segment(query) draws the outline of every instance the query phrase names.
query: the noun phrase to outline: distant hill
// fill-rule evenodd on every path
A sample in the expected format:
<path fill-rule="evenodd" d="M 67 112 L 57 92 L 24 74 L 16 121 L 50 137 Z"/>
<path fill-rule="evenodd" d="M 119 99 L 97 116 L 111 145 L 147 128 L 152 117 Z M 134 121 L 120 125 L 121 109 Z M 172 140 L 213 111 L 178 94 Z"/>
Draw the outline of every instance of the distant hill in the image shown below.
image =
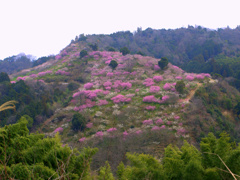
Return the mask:
<path fill-rule="evenodd" d="M 149 28 L 145 30 L 138 28 L 136 32 L 132 33 L 129 31 L 118 32 L 107 35 L 88 35 L 84 36 L 83 34 L 73 40 L 72 43 L 77 42 L 84 44 L 92 45 L 96 44 L 100 50 L 109 50 L 109 48 L 113 48 L 119 50 L 123 47 L 127 47 L 131 52 L 133 54 L 138 54 L 152 56 L 156 58 L 166 57 L 174 64 L 179 66 L 188 72 L 218 74 L 224 77 L 228 77 L 232 76 L 236 78 L 240 77 L 238 75 L 240 72 L 240 31 L 240 26 L 234 29 L 227 28 L 223 29 L 213 30 L 197 26 L 198 27 L 189 26 L 188 28 L 170 29 L 169 30 L 163 29 L 157 30 Z M 240 84 L 235 82 L 234 85 Z"/>
<path fill-rule="evenodd" d="M 156 30 L 149 28 L 145 30 L 138 28 L 137 32 L 132 33 L 128 31 L 118 32 L 108 35 L 89 35 L 85 36 L 81 35 L 74 40 L 76 41 L 85 41 L 92 44 L 96 43 L 100 49 L 105 49 L 109 47 L 112 47 L 119 50 L 122 47 L 126 46 L 133 54 L 139 52 L 139 51 L 146 55 L 151 56 L 158 58 L 164 57 L 168 57 L 170 61 L 179 64 L 187 62 L 194 59 L 199 55 L 202 54 L 205 61 L 206 61 L 210 58 L 222 53 L 227 56 L 236 56 L 240 55 L 240 26 L 235 29 L 230 29 L 228 28 L 224 29 L 212 30 L 199 26 L 194 28 L 192 25 L 187 28 L 172 29 L 166 30 L 167 29 Z"/>
<path fill-rule="evenodd" d="M 22 54 L 12 56 L 4 59 L 5 60 L 0 60 L 0 72 L 5 72 L 9 74 L 9 75 L 20 71 L 24 69 L 26 69 L 37 66 L 38 65 L 42 64 L 50 60 L 50 59 L 54 59 L 54 56 L 42 57 L 41 57 L 36 60 L 35 61 L 31 55 L 26 55 L 22 53 Z"/>

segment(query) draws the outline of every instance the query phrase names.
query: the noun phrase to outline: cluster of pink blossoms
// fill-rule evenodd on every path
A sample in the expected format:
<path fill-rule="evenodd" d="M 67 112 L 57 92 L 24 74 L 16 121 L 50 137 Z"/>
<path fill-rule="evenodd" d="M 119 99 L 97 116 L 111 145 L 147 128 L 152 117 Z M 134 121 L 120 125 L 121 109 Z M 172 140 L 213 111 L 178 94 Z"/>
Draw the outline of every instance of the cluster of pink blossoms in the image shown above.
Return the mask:
<path fill-rule="evenodd" d="M 149 102 L 149 103 L 153 102 L 157 102 L 158 100 L 154 97 L 156 96 L 151 95 L 149 96 L 147 96 L 143 97 L 143 102 Z"/>
<path fill-rule="evenodd" d="M 194 77 L 189 75 L 188 75 L 184 78 L 189 81 L 193 81 L 194 79 Z"/>
<path fill-rule="evenodd" d="M 23 77 L 17 77 L 16 81 L 17 80 L 18 81 L 22 80 L 25 81 L 27 77 L 25 76 Z"/>
<path fill-rule="evenodd" d="M 183 78 L 180 76 L 176 76 L 175 79 L 180 80 Z"/>
<path fill-rule="evenodd" d="M 116 131 L 118 130 L 115 128 L 111 128 L 106 131 L 110 133 Z"/>
<path fill-rule="evenodd" d="M 91 127 L 92 129 L 93 123 L 90 122 L 86 124 L 86 127 L 90 129 Z"/>
<path fill-rule="evenodd" d="M 157 82 L 163 81 L 163 77 L 161 76 L 154 76 L 153 79 L 156 83 Z"/>
<path fill-rule="evenodd" d="M 55 58 L 56 60 L 60 60 L 61 59 L 61 55 L 56 55 Z"/>
<path fill-rule="evenodd" d="M 199 74 L 195 76 L 195 78 L 201 80 L 205 78 L 204 75 L 200 74 Z"/>
<path fill-rule="evenodd" d="M 58 132 L 62 132 L 63 130 L 63 128 L 61 127 L 59 127 L 55 129 L 54 132 L 54 133 Z"/>
<path fill-rule="evenodd" d="M 153 124 L 153 122 L 150 118 L 149 120 L 145 120 L 142 122 L 144 126 L 145 125 L 149 125 Z"/>
<path fill-rule="evenodd" d="M 158 125 L 159 125 L 163 124 L 163 120 L 162 119 L 158 119 L 155 123 Z"/>
<path fill-rule="evenodd" d="M 102 137 L 104 135 L 102 131 L 98 131 L 95 135 L 97 137 Z"/>
<path fill-rule="evenodd" d="M 148 78 L 144 80 L 146 81 L 143 82 L 143 86 L 144 85 L 147 87 L 151 86 L 155 84 L 152 78 Z"/>
<path fill-rule="evenodd" d="M 169 95 L 168 97 L 167 95 L 162 97 L 162 100 L 159 100 L 154 97 L 156 96 L 151 95 L 150 96 L 146 96 L 143 98 L 143 102 L 148 102 L 149 103 L 153 102 L 160 103 L 164 103 L 169 99 Z"/>
<path fill-rule="evenodd" d="M 183 135 L 186 134 L 186 130 L 183 128 L 181 128 L 177 130 L 177 134 L 179 135 Z"/>
<path fill-rule="evenodd" d="M 91 99 L 86 99 L 86 100 L 85 104 L 78 106 L 80 107 L 76 107 L 75 106 L 74 111 L 81 111 L 87 108 L 91 108 L 95 106 L 96 104 L 96 102 L 94 101 L 89 100 Z"/>
<path fill-rule="evenodd" d="M 106 82 L 102 85 L 106 88 L 104 89 L 111 90 L 109 89 L 114 88 L 115 90 L 119 88 L 126 89 L 130 89 L 132 86 L 132 84 L 128 82 L 123 82 L 119 80 L 116 80 L 114 83 L 114 85 L 109 81 Z"/>
<path fill-rule="evenodd" d="M 115 103 L 115 104 L 123 102 L 130 102 L 131 100 L 131 98 L 128 98 L 123 95 L 120 94 L 110 99 Z"/>
<path fill-rule="evenodd" d="M 152 111 L 156 109 L 156 106 L 146 106 L 145 109 L 149 110 L 153 110 Z"/>
<path fill-rule="evenodd" d="M 175 91 L 175 87 L 176 83 L 166 83 L 163 87 L 163 89 L 167 91 L 168 90 Z"/>
<path fill-rule="evenodd" d="M 161 69 L 158 65 L 154 65 L 154 70 L 157 71 Z"/>
<path fill-rule="evenodd" d="M 54 73 L 57 75 L 68 75 L 66 76 L 70 75 L 70 73 L 62 70 L 59 70 Z"/>
<path fill-rule="evenodd" d="M 49 70 L 44 72 L 40 72 L 36 75 L 40 76 L 44 76 L 48 74 L 52 74 L 52 72 L 53 71 Z"/>
<path fill-rule="evenodd" d="M 87 89 L 91 89 L 93 87 L 93 83 L 86 83 L 85 85 L 84 83 L 84 88 Z"/>
<path fill-rule="evenodd" d="M 83 137 L 79 139 L 79 142 L 83 142 L 87 139 L 84 137 Z"/>
<path fill-rule="evenodd" d="M 160 127 L 156 126 L 155 126 L 150 130 L 153 131 L 157 131 L 161 129 Z"/>
<path fill-rule="evenodd" d="M 152 93 L 156 93 L 160 91 L 160 87 L 158 86 L 150 86 L 150 88 L 149 92 Z"/>
<path fill-rule="evenodd" d="M 107 105 L 108 103 L 108 101 L 106 100 L 99 100 L 99 103 L 97 103 L 98 106 Z"/>
<path fill-rule="evenodd" d="M 32 74 L 28 76 L 32 78 L 37 78 L 39 76 L 36 74 Z"/>

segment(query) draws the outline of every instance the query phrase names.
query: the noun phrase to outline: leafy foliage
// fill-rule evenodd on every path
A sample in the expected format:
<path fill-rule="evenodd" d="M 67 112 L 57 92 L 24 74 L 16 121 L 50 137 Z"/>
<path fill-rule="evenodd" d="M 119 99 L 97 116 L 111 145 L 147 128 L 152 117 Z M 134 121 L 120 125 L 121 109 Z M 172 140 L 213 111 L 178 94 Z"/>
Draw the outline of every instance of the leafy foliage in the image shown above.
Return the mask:
<path fill-rule="evenodd" d="M 126 47 L 122 47 L 121 49 L 120 47 L 120 52 L 124 55 L 126 55 L 130 53 L 130 50 Z"/>
<path fill-rule="evenodd" d="M 87 122 L 85 117 L 81 114 L 79 113 L 77 113 L 73 115 L 72 122 L 72 129 L 76 131 L 81 130 L 79 131 L 83 131 L 86 127 Z"/>
<path fill-rule="evenodd" d="M 238 164 L 240 156 L 240 151 L 239 146 L 237 147 L 233 146 L 228 135 L 226 133 L 222 133 L 220 138 L 218 140 L 211 132 L 207 137 L 203 139 L 200 145 L 201 147 L 201 152 L 196 148 L 185 141 L 183 146 L 179 149 L 178 147 L 170 145 L 165 149 L 163 160 L 159 161 L 153 157 L 149 155 L 141 154 L 131 154 L 127 153 L 127 157 L 130 162 L 130 166 L 125 167 L 123 163 L 119 163 L 117 174 L 119 179 L 189 179 L 189 180 L 193 178 L 201 180 L 202 179 L 232 179 L 231 174 L 226 170 L 224 165 L 217 156 L 213 155 L 215 154 L 219 155 L 227 165 L 231 171 L 235 174 L 239 174 L 240 170 Z"/>
<path fill-rule="evenodd" d="M 167 67 L 168 63 L 168 59 L 165 57 L 163 57 L 163 59 L 162 57 L 160 61 L 158 61 L 158 65 L 161 69 L 165 69 L 163 68 Z"/>
<path fill-rule="evenodd" d="M 52 100 L 52 96 L 50 96 L 49 90 L 48 90 L 40 84 L 36 82 L 31 82 L 31 84 L 32 88 L 23 81 L 21 80 L 17 82 L 12 84 L 10 82 L 6 82 L 0 83 L 0 86 L 2 98 L 0 99 L 0 103 L 2 104 L 8 101 L 14 100 L 18 102 L 16 105 L 16 110 L 13 114 L 13 111 L 11 110 L 0 112 L 1 121 L 0 122 L 2 126 L 3 126 L 8 123 L 13 123 L 15 122 L 20 119 L 23 115 L 27 115 L 32 118 L 35 124 L 37 124 L 40 122 L 37 122 L 36 117 L 39 115 L 49 116 L 51 113 L 50 109 L 47 104 L 47 103 L 51 104 L 53 102 Z M 13 122 L 12 121 L 8 122 L 8 119 L 10 115 L 14 115 L 15 117 Z M 37 88 L 35 89 L 33 91 L 33 88 Z"/>
<path fill-rule="evenodd" d="M 175 87 L 177 91 L 181 94 L 185 93 L 184 92 L 185 84 L 183 80 L 177 82 Z"/>
<path fill-rule="evenodd" d="M 91 157 L 96 153 L 97 149 L 83 149 L 81 153 L 75 149 L 72 149 L 66 145 L 64 146 L 60 143 L 60 139 L 58 135 L 53 138 L 44 138 L 44 134 L 29 134 L 26 120 L 22 120 L 18 123 L 13 125 L 5 126 L 4 128 L 0 128 L 0 158 L 1 162 L 0 167 L 0 179 L 9 179 L 13 177 L 16 179 L 54 179 L 58 178 L 69 179 L 73 179 L 86 178 L 90 176 L 89 172 L 90 168 Z"/>
<path fill-rule="evenodd" d="M 86 56 L 87 54 L 88 56 L 88 52 L 86 50 L 82 50 L 80 53 L 80 58 L 82 58 Z"/>
<path fill-rule="evenodd" d="M 3 72 L 1 72 L 0 75 L 0 83 L 3 82 L 8 81 L 6 82 L 10 82 L 10 79 L 7 73 Z"/>
<path fill-rule="evenodd" d="M 93 51 L 97 51 L 98 50 L 98 46 L 95 42 L 94 44 L 89 44 L 90 48 L 91 47 Z"/>
<path fill-rule="evenodd" d="M 118 66 L 118 64 L 115 60 L 111 60 L 111 61 L 109 65 L 113 70 Z"/>

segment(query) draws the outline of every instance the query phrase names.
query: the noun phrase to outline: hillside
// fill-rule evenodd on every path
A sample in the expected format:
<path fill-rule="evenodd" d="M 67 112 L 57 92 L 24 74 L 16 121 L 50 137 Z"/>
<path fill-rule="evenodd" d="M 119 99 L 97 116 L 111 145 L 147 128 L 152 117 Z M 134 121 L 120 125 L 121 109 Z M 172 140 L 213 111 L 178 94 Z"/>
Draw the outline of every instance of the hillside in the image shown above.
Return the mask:
<path fill-rule="evenodd" d="M 182 145 L 183 139 L 196 144 L 209 132 L 213 132 L 217 136 L 224 130 L 231 134 L 232 139 L 239 141 L 238 129 L 239 125 L 237 115 L 233 109 L 239 101 L 239 92 L 222 80 L 213 80 L 209 74 L 201 74 L 187 73 L 180 68 L 169 63 L 164 70 L 157 65 L 160 60 L 153 57 L 129 54 L 124 56 L 120 52 L 100 51 L 89 51 L 87 56 L 80 58 L 79 53 L 87 48 L 80 43 L 73 43 L 64 49 L 55 58 L 41 65 L 11 75 L 11 86 L 23 82 L 34 91 L 42 89 L 40 98 L 41 110 L 33 115 L 32 109 L 21 110 L 27 105 L 18 107 L 16 114 L 26 114 L 33 118 L 33 132 L 39 131 L 49 136 L 53 136 L 59 131 L 63 142 L 80 149 L 87 146 L 99 148 L 99 152 L 93 158 L 93 168 L 98 169 L 107 159 L 115 171 L 120 161 L 126 162 L 125 152 L 149 153 L 161 158 L 161 153 L 168 144 Z M 73 130 L 73 115 L 79 112 L 86 121 L 86 125 Z M 185 86 L 181 94 L 176 91 L 176 84 L 182 80 Z M 115 71 L 108 65 L 114 59 L 118 64 Z M 18 120 L 19 116 L 14 115 L 12 119 Z"/>
<path fill-rule="evenodd" d="M 194 27 L 189 25 L 188 28 L 170 29 L 159 29 L 159 30 L 148 28 L 145 30 L 138 28 L 136 32 L 132 33 L 128 31 L 115 33 L 107 35 L 87 35 L 85 36 L 82 34 L 74 40 L 72 40 L 72 44 L 78 42 L 86 47 L 96 45 L 98 46 L 100 50 L 113 50 L 112 48 L 119 50 L 123 47 L 127 47 L 132 54 L 138 54 L 150 56 L 157 58 L 167 57 L 171 63 L 180 67 L 187 72 L 202 73 L 209 73 L 212 75 L 220 75 L 224 77 L 232 77 L 237 78 L 230 83 L 239 89 L 240 85 L 239 57 L 240 55 L 240 28 L 231 29 L 229 28 L 215 30 L 209 29 L 199 26 Z"/>

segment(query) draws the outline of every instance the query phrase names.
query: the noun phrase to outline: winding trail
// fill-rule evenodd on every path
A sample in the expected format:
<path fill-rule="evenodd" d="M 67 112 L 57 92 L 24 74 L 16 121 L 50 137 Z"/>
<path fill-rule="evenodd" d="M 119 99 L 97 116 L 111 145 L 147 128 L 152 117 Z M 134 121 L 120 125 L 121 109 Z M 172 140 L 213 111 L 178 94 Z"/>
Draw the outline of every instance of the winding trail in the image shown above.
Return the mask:
<path fill-rule="evenodd" d="M 197 87 L 195 89 L 191 90 L 187 97 L 184 99 L 179 99 L 179 101 L 177 102 L 182 103 L 189 103 L 189 102 L 193 97 L 195 93 L 203 84 L 204 83 L 197 83 Z M 218 80 L 211 79 L 210 77 L 209 83 L 216 83 L 217 81 Z"/>
<path fill-rule="evenodd" d="M 191 97 L 193 97 L 195 93 L 199 88 L 200 87 L 202 86 L 202 83 L 197 83 L 197 87 L 195 89 L 191 90 L 187 97 L 184 99 L 179 99 L 179 101 L 177 102 L 182 103 L 189 103 L 189 100 L 193 98 Z"/>

